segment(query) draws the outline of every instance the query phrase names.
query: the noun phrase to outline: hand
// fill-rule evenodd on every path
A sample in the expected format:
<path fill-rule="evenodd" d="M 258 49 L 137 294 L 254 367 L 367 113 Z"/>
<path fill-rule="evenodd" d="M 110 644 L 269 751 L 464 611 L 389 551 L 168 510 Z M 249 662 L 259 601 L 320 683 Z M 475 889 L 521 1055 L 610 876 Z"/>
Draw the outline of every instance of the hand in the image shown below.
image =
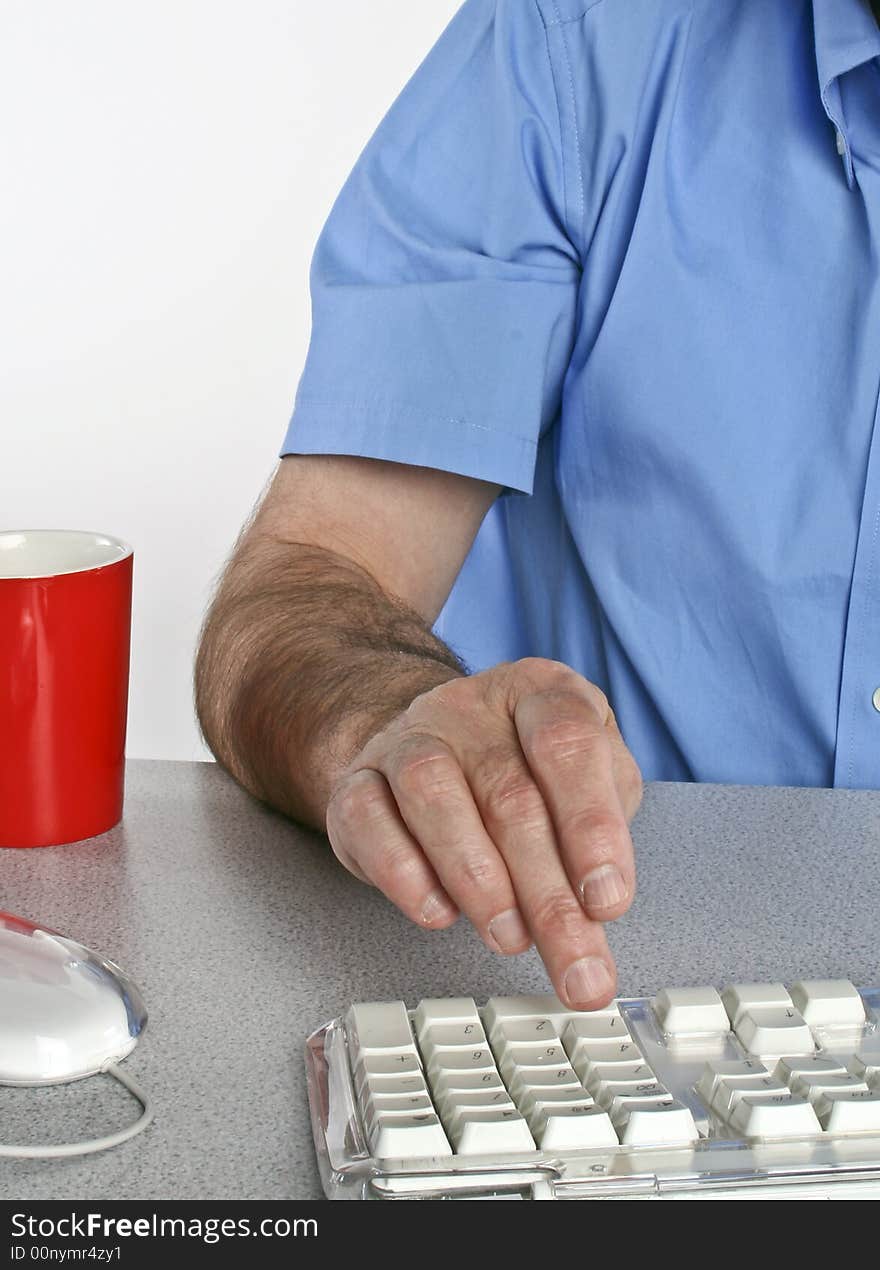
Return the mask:
<path fill-rule="evenodd" d="M 615 968 L 601 923 L 619 917 L 630 906 L 636 882 L 629 823 L 641 802 L 642 777 L 622 739 L 605 694 L 574 671 L 558 662 L 529 658 L 465 678 L 455 678 L 424 693 L 365 745 L 334 786 L 327 809 L 327 832 L 335 854 L 352 873 L 377 887 L 413 921 L 434 930 L 450 926 L 463 911 L 492 951 L 513 954 L 537 945 L 559 998 L 572 1009 L 600 1008 L 615 995 Z"/>

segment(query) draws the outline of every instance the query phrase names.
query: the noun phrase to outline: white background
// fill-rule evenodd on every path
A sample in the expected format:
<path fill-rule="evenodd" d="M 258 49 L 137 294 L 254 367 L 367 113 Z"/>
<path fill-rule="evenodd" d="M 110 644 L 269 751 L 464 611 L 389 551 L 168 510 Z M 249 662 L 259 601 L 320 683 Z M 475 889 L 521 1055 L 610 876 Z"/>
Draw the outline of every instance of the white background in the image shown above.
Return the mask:
<path fill-rule="evenodd" d="M 307 350 L 310 320 L 308 270 L 316 238 L 340 187 L 376 125 L 460 4 L 455 0 L 90 0 L 0 0 L 0 528 L 86 528 L 117 535 L 135 547 L 135 593 L 128 754 L 133 757 L 192 759 L 206 756 L 192 710 L 192 663 L 197 632 L 212 586 L 234 539 L 274 468 Z"/>

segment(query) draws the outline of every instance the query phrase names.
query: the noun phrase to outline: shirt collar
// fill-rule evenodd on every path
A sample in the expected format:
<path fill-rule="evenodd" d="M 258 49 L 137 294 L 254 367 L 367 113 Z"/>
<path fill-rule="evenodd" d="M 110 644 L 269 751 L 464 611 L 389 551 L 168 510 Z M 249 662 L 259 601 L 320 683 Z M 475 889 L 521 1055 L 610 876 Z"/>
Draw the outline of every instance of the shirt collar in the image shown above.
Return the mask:
<path fill-rule="evenodd" d="M 837 81 L 840 76 L 880 54 L 880 29 L 871 9 L 870 0 L 813 0 L 814 29 L 819 86 L 825 111 L 838 131 L 838 146 L 843 158 L 848 183 L 851 188 L 854 182 L 851 148 Z"/>

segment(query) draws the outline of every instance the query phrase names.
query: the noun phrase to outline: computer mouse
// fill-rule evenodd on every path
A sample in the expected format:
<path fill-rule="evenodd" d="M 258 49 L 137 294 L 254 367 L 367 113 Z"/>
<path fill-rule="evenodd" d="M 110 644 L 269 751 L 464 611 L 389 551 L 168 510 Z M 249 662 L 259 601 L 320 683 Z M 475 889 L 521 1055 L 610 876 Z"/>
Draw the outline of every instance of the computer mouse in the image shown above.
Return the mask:
<path fill-rule="evenodd" d="M 118 966 L 57 932 L 8 913 L 0 912 L 0 1085 L 44 1085 L 67 1082 L 95 1074 L 130 1054 L 145 1026 L 147 1015 L 138 989 Z"/>

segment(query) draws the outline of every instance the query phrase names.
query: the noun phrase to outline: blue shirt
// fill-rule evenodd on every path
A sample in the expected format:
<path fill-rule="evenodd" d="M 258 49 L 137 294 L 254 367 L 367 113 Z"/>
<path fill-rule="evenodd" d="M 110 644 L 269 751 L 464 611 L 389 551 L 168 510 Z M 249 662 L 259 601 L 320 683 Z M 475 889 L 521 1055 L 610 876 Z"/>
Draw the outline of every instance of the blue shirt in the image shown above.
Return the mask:
<path fill-rule="evenodd" d="M 504 485 L 437 626 L 473 670 L 526 654 L 560 659 L 603 687 L 646 779 L 880 787 L 880 608 L 880 434 L 875 432 L 880 362 L 880 34 L 866 0 L 467 0 L 368 143 L 328 218 L 313 259 L 313 335 L 283 453 L 350 453 L 450 470 Z"/>

